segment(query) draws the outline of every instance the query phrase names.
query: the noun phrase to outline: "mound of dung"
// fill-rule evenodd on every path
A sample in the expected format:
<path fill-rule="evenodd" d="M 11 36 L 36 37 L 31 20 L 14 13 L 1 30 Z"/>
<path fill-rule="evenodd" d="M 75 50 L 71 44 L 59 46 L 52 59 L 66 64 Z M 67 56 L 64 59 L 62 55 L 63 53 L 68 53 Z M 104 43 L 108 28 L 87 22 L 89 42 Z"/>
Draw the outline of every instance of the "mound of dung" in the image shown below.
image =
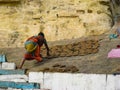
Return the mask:
<path fill-rule="evenodd" d="M 79 71 L 79 70 L 76 66 L 72 65 L 66 65 L 58 64 L 54 64 L 53 66 L 49 68 L 47 67 L 42 70 L 44 72 L 69 72 L 74 73 Z"/>

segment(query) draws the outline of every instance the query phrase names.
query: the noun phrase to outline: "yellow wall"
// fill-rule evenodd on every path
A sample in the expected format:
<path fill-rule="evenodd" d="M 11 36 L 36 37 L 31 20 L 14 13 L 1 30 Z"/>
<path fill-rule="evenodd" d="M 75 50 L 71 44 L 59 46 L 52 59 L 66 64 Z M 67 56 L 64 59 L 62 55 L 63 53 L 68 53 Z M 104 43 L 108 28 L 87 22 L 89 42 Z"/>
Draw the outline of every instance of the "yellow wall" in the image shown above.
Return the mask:
<path fill-rule="evenodd" d="M 0 1 L 0 37 L 2 37 L 0 47 L 3 46 L 1 47 L 15 46 L 13 47 L 23 46 L 23 42 L 30 36 L 32 35 L 36 35 L 39 31 L 43 31 L 45 34 L 48 41 L 53 41 L 66 39 L 70 39 L 82 37 L 92 35 L 99 35 L 110 29 L 111 25 L 111 18 L 108 16 L 111 14 L 108 9 L 109 7 L 106 5 L 100 4 L 100 2 L 98 1 L 103 1 L 107 2 L 110 0 L 6 0 L 7 2 L 1 2 L 5 0 L 1 0 Z M 16 1 L 14 2 L 11 1 Z"/>

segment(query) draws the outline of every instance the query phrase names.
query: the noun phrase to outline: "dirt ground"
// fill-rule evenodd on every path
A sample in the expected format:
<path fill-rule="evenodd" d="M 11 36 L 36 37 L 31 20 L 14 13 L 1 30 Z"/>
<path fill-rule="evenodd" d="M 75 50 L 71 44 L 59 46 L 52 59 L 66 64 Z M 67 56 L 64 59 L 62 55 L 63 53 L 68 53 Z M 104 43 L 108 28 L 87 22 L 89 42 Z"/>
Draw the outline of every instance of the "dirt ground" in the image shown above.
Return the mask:
<path fill-rule="evenodd" d="M 36 63 L 38 62 L 35 60 L 30 61 L 26 61 L 22 69 L 26 69 L 27 71 L 27 73 L 31 71 L 35 71 L 54 72 L 61 72 L 78 73 L 86 73 L 103 74 L 109 74 L 120 73 L 120 58 L 116 59 L 108 59 L 107 56 L 108 53 L 111 49 L 116 48 L 116 45 L 120 44 L 120 39 L 115 39 L 109 40 L 107 34 L 101 36 L 97 36 L 97 38 L 100 38 L 99 44 L 100 42 L 99 52 L 95 54 L 91 54 L 83 56 L 79 56 L 65 57 L 61 57 L 49 59 L 44 59 L 44 61 L 40 63 Z M 1 53 L 5 53 L 7 58 L 7 61 L 10 62 L 15 62 L 18 67 L 20 63 L 23 55 L 25 51 L 24 48 L 20 48 L 16 47 L 18 48 L 1 48 L 0 51 Z M 53 45 L 57 43 L 62 43 L 60 42 L 51 42 L 53 43 L 49 43 L 49 45 Z M 67 43 L 65 40 L 62 44 Z"/>

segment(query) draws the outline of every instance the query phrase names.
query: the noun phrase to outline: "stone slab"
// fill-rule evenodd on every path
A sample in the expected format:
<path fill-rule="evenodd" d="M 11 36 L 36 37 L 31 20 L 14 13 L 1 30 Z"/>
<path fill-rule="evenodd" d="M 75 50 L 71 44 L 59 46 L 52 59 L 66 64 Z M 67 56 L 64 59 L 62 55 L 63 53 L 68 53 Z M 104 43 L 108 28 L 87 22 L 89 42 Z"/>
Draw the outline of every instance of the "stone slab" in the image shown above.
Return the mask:
<path fill-rule="evenodd" d="M 6 56 L 1 54 L 0 57 L 0 62 L 6 62 L 7 61 Z"/>
<path fill-rule="evenodd" d="M 0 75 L 4 75 L 13 74 L 25 74 L 25 70 L 8 70 L 0 69 Z"/>
<path fill-rule="evenodd" d="M 10 70 L 15 69 L 16 69 L 16 67 L 15 63 L 5 62 L 3 62 L 2 65 L 2 69 L 12 69 Z"/>
<path fill-rule="evenodd" d="M 21 82 L 23 83 L 17 82 L 12 82 L 4 81 L 0 81 L 0 88 L 8 88 L 8 87 L 12 88 L 25 89 L 39 89 L 40 87 L 40 85 L 36 83 L 29 83 Z"/>
<path fill-rule="evenodd" d="M 30 72 L 28 78 L 29 76 L 29 82 L 32 83 L 40 83 L 42 89 L 43 87 L 43 72 Z"/>
<path fill-rule="evenodd" d="M 28 80 L 28 76 L 26 75 L 22 75 L 16 74 L 18 75 L 0 75 L 0 81 L 6 81 L 19 82 L 27 82 Z"/>
<path fill-rule="evenodd" d="M 0 0 L 0 2 L 16 2 L 21 0 Z"/>

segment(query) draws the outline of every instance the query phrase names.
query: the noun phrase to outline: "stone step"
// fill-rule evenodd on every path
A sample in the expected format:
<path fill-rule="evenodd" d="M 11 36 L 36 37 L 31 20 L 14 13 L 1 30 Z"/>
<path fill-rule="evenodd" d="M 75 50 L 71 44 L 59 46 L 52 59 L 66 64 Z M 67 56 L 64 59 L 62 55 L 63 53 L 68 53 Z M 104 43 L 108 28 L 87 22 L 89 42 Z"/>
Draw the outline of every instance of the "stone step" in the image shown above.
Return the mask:
<path fill-rule="evenodd" d="M 13 70 L 17 69 L 16 68 L 16 64 L 14 63 L 7 62 L 3 62 L 2 65 L 2 69 Z"/>
<path fill-rule="evenodd" d="M 1 88 L 0 89 L 1 90 L 51 90 L 49 89 L 22 89 L 10 88 L 5 89 Z"/>
<path fill-rule="evenodd" d="M 36 83 L 32 83 L 18 82 L 14 82 L 4 81 L 0 81 L 0 88 L 11 88 L 24 89 L 39 89 L 40 88 L 40 84 Z"/>
<path fill-rule="evenodd" d="M 0 54 L 0 62 L 6 62 L 7 60 L 5 55 Z"/>
<path fill-rule="evenodd" d="M 17 2 L 21 0 L 19 0 L 0 0 L 0 2 Z"/>
<path fill-rule="evenodd" d="M 5 75 L 18 74 L 23 74 L 21 75 L 25 74 L 25 70 L 18 69 L 16 70 L 10 70 L 0 69 L 0 75 Z"/>
<path fill-rule="evenodd" d="M 28 76 L 26 75 L 22 75 L 16 74 L 18 75 L 0 75 L 0 81 L 6 81 L 19 82 L 28 82 Z"/>

